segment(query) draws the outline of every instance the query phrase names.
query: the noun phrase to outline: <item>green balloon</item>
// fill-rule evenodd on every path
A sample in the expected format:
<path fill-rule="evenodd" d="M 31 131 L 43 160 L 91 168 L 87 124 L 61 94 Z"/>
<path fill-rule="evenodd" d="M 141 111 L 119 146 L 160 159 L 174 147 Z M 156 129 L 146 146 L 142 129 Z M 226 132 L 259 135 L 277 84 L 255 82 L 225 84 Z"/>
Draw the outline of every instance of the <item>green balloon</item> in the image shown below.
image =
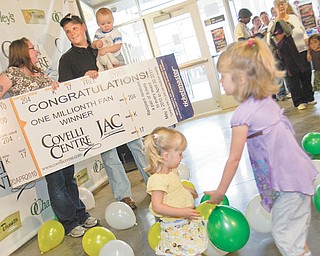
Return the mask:
<path fill-rule="evenodd" d="M 313 160 L 320 160 L 320 155 L 314 155 L 310 158 Z"/>
<path fill-rule="evenodd" d="M 315 207 L 318 211 L 319 213 L 320 211 L 320 185 L 318 185 L 316 189 L 315 194 L 313 196 L 313 202 Z"/>
<path fill-rule="evenodd" d="M 204 194 L 201 199 L 200 202 L 200 204 L 204 202 L 209 200 L 210 199 L 210 195 Z"/>
<path fill-rule="evenodd" d="M 230 206 L 229 201 L 226 195 L 225 194 L 223 201 L 219 203 L 221 204 L 218 205 L 225 205 L 229 206 L 229 204 Z"/>
<path fill-rule="evenodd" d="M 318 132 L 309 132 L 311 133 L 307 133 L 302 139 L 302 141 L 301 143 L 304 150 L 308 153 L 312 155 L 319 155 L 320 153 L 320 133 Z"/>
<path fill-rule="evenodd" d="M 220 202 L 219 205 L 230 205 L 229 202 L 229 200 L 225 194 L 223 201 Z M 208 201 L 210 199 L 210 195 L 204 194 L 200 201 L 200 205 L 202 202 Z"/>
<path fill-rule="evenodd" d="M 238 250 L 242 248 L 247 242 L 249 238 L 250 234 L 250 230 L 248 222 L 243 214 L 238 210 L 230 206 L 220 205 L 222 206 L 218 206 L 214 209 L 209 217 L 207 225 L 207 230 L 208 236 L 212 244 L 222 251 L 229 252 L 233 252 Z"/>

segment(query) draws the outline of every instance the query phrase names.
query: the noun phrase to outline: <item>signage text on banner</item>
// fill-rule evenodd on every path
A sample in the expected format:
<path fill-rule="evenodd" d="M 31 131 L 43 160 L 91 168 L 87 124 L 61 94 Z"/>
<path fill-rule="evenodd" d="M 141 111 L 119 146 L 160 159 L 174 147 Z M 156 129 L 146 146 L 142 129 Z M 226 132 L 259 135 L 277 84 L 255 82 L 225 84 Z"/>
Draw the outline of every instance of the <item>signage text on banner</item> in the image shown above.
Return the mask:
<path fill-rule="evenodd" d="M 192 117 L 194 113 L 180 75 L 178 67 L 173 54 L 136 64 L 123 66 L 116 69 L 101 72 L 97 79 L 84 77 L 62 83 L 58 89 L 54 91 L 49 87 L 0 101 L 0 135 L 1 145 L 0 154 L 9 177 L 11 185 L 15 187 L 31 181 L 70 165 L 91 157 L 110 149 L 148 134 L 157 126 L 168 126 L 186 119 Z"/>

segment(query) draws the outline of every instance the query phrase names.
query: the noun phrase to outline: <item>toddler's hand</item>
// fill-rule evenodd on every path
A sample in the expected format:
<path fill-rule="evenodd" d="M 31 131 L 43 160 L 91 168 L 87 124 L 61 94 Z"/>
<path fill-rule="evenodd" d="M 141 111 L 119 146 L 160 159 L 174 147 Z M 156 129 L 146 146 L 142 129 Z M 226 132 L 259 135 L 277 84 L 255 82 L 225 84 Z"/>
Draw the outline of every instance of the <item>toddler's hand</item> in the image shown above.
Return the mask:
<path fill-rule="evenodd" d="M 105 48 L 100 49 L 98 51 L 98 55 L 101 55 L 102 56 L 106 54 L 107 53 L 108 53 L 107 49 Z"/>
<path fill-rule="evenodd" d="M 100 39 L 96 41 L 95 44 L 98 49 L 102 47 L 103 47 L 103 41 Z"/>
<path fill-rule="evenodd" d="M 196 218 L 200 216 L 200 213 L 196 210 L 195 209 L 186 207 L 186 208 L 181 209 L 183 210 L 182 213 L 183 213 L 182 217 L 184 217 L 188 219 L 198 219 Z"/>

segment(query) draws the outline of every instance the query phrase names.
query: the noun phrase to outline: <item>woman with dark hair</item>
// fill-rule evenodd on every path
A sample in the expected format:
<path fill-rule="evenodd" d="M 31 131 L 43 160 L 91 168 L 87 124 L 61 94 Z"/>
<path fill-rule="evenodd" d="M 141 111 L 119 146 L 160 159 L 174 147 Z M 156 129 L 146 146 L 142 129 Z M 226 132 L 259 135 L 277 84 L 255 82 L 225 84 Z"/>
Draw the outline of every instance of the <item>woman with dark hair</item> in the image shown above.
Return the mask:
<path fill-rule="evenodd" d="M 42 72 L 35 64 L 39 61 L 38 56 L 39 52 L 27 38 L 24 37 L 14 41 L 10 44 L 9 49 L 9 65 L 7 69 L 0 75 L 0 99 L 8 92 L 11 97 L 22 94 L 42 88 L 50 85 L 54 88 L 58 87 L 58 82 L 53 81 Z"/>
<path fill-rule="evenodd" d="M 251 29 L 251 33 L 254 38 L 258 33 L 262 32 L 260 31 L 262 27 L 263 26 L 259 17 L 260 16 L 255 16 L 252 20 L 253 27 Z"/>
<path fill-rule="evenodd" d="M 48 191 L 52 208 L 60 223 L 64 226 L 65 234 L 74 237 L 79 237 L 83 235 L 87 229 L 96 225 L 100 222 L 95 218 L 91 217 L 86 211 L 85 206 L 79 197 L 78 187 L 74 175 L 74 165 L 72 165 L 45 176 L 47 183 Z M 12 42 L 9 47 L 9 66 L 4 72 L 0 74 L 0 99 L 8 92 L 11 97 L 23 94 L 28 92 L 37 90 L 51 85 L 53 89 L 57 89 L 59 83 L 52 80 L 35 65 L 39 62 L 38 56 L 40 52 L 34 46 L 31 41 L 24 37 Z M 60 181 L 52 178 L 57 175 L 61 176 Z"/>

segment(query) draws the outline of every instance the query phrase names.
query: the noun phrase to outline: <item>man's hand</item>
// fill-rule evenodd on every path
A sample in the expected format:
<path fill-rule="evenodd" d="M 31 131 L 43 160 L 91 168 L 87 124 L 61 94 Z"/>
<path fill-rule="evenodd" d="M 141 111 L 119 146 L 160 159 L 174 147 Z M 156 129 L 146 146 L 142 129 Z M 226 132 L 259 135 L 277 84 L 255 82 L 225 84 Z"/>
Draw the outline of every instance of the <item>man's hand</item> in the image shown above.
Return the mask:
<path fill-rule="evenodd" d="M 90 70 L 86 72 L 85 75 L 85 76 L 89 76 L 90 78 L 95 79 L 98 77 L 98 71 L 94 70 Z"/>

